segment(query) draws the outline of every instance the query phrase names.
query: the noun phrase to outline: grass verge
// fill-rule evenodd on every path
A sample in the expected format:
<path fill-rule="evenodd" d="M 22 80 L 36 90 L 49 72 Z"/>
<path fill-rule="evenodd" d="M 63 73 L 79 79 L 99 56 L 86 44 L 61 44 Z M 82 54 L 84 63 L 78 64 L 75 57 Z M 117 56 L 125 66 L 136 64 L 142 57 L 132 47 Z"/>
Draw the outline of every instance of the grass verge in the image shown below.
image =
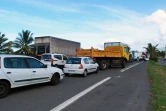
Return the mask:
<path fill-rule="evenodd" d="M 153 61 L 149 61 L 148 66 L 148 72 L 150 77 L 151 91 L 151 99 L 152 111 L 166 111 L 166 66 L 162 66 L 157 64 Z"/>

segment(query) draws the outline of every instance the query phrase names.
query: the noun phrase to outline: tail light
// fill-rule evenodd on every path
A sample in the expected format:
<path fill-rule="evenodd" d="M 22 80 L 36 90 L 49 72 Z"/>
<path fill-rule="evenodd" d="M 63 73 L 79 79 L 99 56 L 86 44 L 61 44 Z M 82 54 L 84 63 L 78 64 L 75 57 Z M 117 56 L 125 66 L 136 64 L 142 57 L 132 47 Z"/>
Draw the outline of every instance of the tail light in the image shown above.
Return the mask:
<path fill-rule="evenodd" d="M 83 69 L 83 65 L 81 64 L 80 63 L 79 69 Z"/>
<path fill-rule="evenodd" d="M 53 63 L 54 59 L 52 57 L 51 59 L 51 63 L 53 66 Z"/>

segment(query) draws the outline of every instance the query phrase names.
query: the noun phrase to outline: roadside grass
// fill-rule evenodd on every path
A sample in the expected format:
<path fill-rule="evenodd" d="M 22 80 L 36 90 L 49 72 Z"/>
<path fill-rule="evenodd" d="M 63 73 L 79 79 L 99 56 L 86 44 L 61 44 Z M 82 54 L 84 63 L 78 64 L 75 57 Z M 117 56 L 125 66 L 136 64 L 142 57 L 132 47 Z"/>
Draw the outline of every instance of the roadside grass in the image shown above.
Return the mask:
<path fill-rule="evenodd" d="M 162 66 L 157 64 L 153 61 L 149 61 L 148 66 L 148 72 L 150 77 L 151 93 L 151 105 L 152 111 L 166 111 L 166 66 Z"/>

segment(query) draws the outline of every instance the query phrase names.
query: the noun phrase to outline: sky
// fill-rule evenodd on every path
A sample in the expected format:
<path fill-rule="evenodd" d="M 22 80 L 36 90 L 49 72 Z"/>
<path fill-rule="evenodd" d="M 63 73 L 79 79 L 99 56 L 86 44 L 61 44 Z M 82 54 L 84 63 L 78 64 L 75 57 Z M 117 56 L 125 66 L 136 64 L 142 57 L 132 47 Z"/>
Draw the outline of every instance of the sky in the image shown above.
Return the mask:
<path fill-rule="evenodd" d="M 18 33 L 24 30 L 28 30 L 33 33 L 33 37 L 46 36 L 52 36 L 74 41 L 81 42 L 81 48 L 90 48 L 92 47 L 100 49 L 104 49 L 104 42 L 122 42 L 128 44 L 132 50 L 144 51 L 145 49 L 142 47 L 147 47 L 148 42 L 154 45 L 159 44 L 158 48 L 162 49 L 165 47 L 166 43 L 166 0 L 1 0 L 0 13 L 0 32 L 6 35 L 7 38 L 12 41 L 18 37 Z"/>

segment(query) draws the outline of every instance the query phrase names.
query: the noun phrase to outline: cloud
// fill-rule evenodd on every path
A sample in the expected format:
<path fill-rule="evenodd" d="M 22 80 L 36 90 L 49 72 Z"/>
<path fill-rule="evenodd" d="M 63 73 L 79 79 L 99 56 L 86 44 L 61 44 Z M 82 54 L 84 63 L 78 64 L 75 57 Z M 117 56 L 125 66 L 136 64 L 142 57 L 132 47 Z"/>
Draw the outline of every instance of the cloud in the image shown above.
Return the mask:
<path fill-rule="evenodd" d="M 166 40 L 166 12 L 164 10 L 160 9 L 158 10 L 150 15 L 151 16 L 147 16 L 145 21 L 148 23 L 150 23 L 157 24 L 159 28 L 160 35 L 160 39 L 162 40 Z"/>
<path fill-rule="evenodd" d="M 107 18 L 106 20 L 98 22 L 95 21 L 87 22 L 87 24 L 97 28 L 105 33 L 103 36 L 103 37 L 104 40 L 97 44 L 98 47 L 103 48 L 104 41 L 105 42 L 123 42 L 127 44 L 134 50 L 144 50 L 143 47 L 146 47 L 148 42 L 149 43 L 152 42 L 152 44 L 157 44 L 161 42 L 160 38 L 159 37 L 160 33 L 158 31 L 158 27 L 154 24 L 149 24 L 145 23 L 145 19 L 147 15 L 138 13 L 136 12 L 121 8 L 115 9 L 117 8 L 110 8 L 106 6 L 98 5 L 93 5 L 105 11 L 107 11 L 113 16 L 117 18 L 112 20 L 112 19 Z M 104 39 L 106 36 L 107 38 L 108 39 Z"/>
<path fill-rule="evenodd" d="M 26 1 L 18 0 L 24 3 L 31 4 L 38 7 L 42 7 L 48 10 L 64 12 L 79 12 L 88 11 L 88 13 L 83 13 L 81 16 L 80 14 L 73 16 L 73 18 L 61 18 L 64 19 L 60 21 L 57 19 L 54 20 L 51 18 L 48 19 L 43 16 L 34 16 L 18 12 L 9 11 L 0 9 L 0 15 L 1 19 L 0 24 L 5 24 L 10 27 L 5 29 L 1 28 L 6 32 L 12 30 L 17 29 L 21 32 L 21 29 L 28 29 L 33 32 L 35 36 L 44 36 L 46 35 L 58 37 L 70 40 L 81 42 L 81 48 L 89 48 L 93 46 L 94 48 L 103 49 L 104 45 L 104 42 L 123 42 L 127 44 L 134 50 L 145 50 L 142 48 L 147 46 L 147 43 L 155 44 L 153 45 L 164 43 L 162 42 L 165 38 L 166 21 L 165 17 L 166 15 L 163 9 L 158 10 L 150 15 L 140 13 L 133 11 L 120 7 L 115 7 L 102 5 L 90 4 L 88 5 L 84 4 L 81 8 L 65 7 L 65 5 L 60 5 L 59 8 L 52 4 L 39 1 Z M 91 7 L 92 10 L 84 10 L 88 7 Z M 12 31 L 7 34 L 10 35 L 14 35 Z M 73 19 L 76 17 L 81 19 Z M 82 20 L 81 17 L 85 17 Z M 67 13 L 62 13 L 65 14 Z"/>

